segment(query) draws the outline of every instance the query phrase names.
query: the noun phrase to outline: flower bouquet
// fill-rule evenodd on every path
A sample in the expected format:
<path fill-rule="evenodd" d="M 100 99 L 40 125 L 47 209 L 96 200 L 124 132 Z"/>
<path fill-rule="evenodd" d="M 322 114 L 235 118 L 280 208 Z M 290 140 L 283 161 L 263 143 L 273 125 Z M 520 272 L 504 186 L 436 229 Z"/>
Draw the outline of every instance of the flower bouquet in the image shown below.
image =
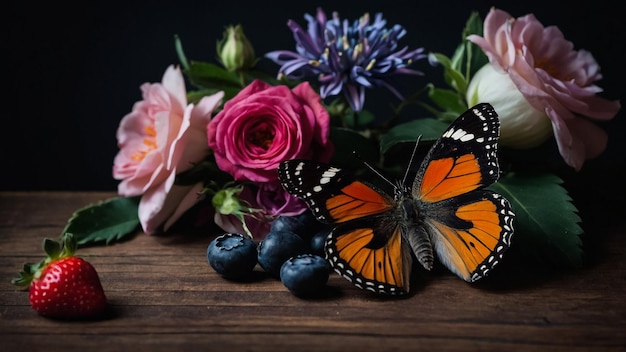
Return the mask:
<path fill-rule="evenodd" d="M 483 185 L 508 200 L 503 209 L 514 213 L 514 222 L 501 220 L 500 225 L 511 235 L 510 246 L 533 259 L 574 267 L 582 265 L 581 226 L 577 211 L 555 171 L 562 166 L 580 171 L 585 160 L 599 156 L 607 146 L 607 134 L 593 122 L 612 119 L 620 109 L 620 103 L 599 96 L 600 67 L 589 51 L 576 50 L 556 26 L 545 27 L 531 14 L 516 18 L 502 10 L 493 8 L 484 19 L 472 12 L 463 31 L 463 41 L 448 55 L 401 43 L 413 41 L 400 24 L 389 25 L 380 13 L 350 21 L 320 10 L 305 16 L 307 27 L 289 19 L 287 29 L 293 31 L 295 50 L 277 50 L 258 57 L 240 25 L 228 26 L 218 45 L 219 63 L 187 59 L 182 38 L 175 38 L 175 46 L 180 62 L 166 68 L 161 82 L 141 84 L 142 97 L 121 121 L 117 133 L 119 152 L 114 160 L 113 177 L 119 181 L 118 196 L 80 209 L 70 218 L 63 232 L 73 233 L 79 244 L 110 243 L 141 230 L 150 236 L 210 227 L 209 236 L 221 233 L 239 234 L 258 242 L 289 218 L 322 217 L 307 194 L 344 175 L 337 170 L 347 170 L 384 189 L 388 179 L 413 180 L 416 170 L 409 167 L 434 156 L 427 151 L 442 140 L 448 131 L 463 133 L 459 141 L 481 142 L 468 126 L 451 124 L 459 117 L 474 111 L 481 120 L 492 111 L 482 103 L 488 103 L 498 118 L 484 126 L 496 126 L 497 159 L 476 163 L 493 163 L 496 182 Z M 309 169 L 287 169 L 289 160 L 305 160 L 333 167 L 316 176 L 314 167 L 301 183 L 285 188 L 285 179 Z M 380 112 L 368 105 L 374 94 L 384 94 L 390 109 Z M 423 79 L 429 72 L 443 72 L 445 85 L 438 86 Z M 274 64 L 275 71 L 261 70 L 261 62 Z M 337 245 L 332 232 L 321 243 Z M 283 167 L 286 176 L 281 180 L 278 169 Z M 506 217 L 505 210 L 495 215 Z"/>

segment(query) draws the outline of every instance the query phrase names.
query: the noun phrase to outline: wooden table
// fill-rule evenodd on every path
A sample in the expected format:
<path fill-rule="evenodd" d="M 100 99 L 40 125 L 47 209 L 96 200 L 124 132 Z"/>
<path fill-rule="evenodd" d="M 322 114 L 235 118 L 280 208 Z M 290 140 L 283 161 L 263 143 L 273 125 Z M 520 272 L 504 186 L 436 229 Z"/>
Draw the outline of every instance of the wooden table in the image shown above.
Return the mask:
<path fill-rule="evenodd" d="M 112 245 L 81 248 L 78 252 L 96 267 L 112 308 L 111 316 L 101 321 L 79 322 L 55 321 L 39 316 L 30 308 L 27 295 L 9 283 L 24 263 L 41 260 L 43 237 L 57 238 L 73 211 L 90 203 L 112 197 L 114 193 L 28 192 L 1 192 L 0 200 L 0 351 L 70 350 L 153 351 L 267 350 L 314 351 L 458 350 L 557 350 L 576 351 L 599 350 L 626 350 L 626 225 L 623 209 L 624 192 L 606 191 L 615 197 L 605 204 L 592 197 L 583 210 L 593 210 L 587 218 L 593 226 L 592 260 L 584 269 L 569 271 L 551 271 L 524 265 L 506 265 L 486 284 L 470 285 L 442 270 L 430 274 L 418 273 L 413 295 L 398 299 L 384 299 L 360 290 L 335 274 L 330 277 L 328 295 L 314 299 L 302 299 L 291 294 L 279 281 L 269 278 L 258 268 L 255 280 L 245 283 L 230 282 L 217 275 L 208 265 L 204 254 L 213 234 L 157 236 L 140 233 L 126 241 Z"/>

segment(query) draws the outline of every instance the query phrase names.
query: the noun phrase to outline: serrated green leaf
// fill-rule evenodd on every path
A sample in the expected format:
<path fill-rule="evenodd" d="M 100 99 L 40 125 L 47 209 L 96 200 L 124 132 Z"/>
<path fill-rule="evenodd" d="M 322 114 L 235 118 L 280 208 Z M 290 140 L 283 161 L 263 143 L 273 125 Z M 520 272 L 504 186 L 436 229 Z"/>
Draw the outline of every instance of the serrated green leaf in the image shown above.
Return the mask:
<path fill-rule="evenodd" d="M 577 210 L 567 192 L 561 185 L 563 181 L 558 177 L 550 173 L 533 174 L 511 173 L 504 177 L 490 188 L 506 197 L 510 201 L 512 208 L 516 215 L 514 226 L 514 234 L 512 240 L 512 245 L 518 247 L 522 253 L 533 257 L 538 260 L 548 262 L 557 266 L 578 267 L 582 266 L 582 241 L 580 237 L 583 231 L 580 225 L 581 220 L 577 213 Z"/>
<path fill-rule="evenodd" d="M 399 143 L 404 143 L 409 142 L 414 143 L 420 135 L 421 137 L 421 141 L 432 141 L 438 139 L 449 125 L 449 124 L 438 119 L 430 118 L 421 118 L 412 121 L 396 125 L 387 132 L 381 139 L 380 145 L 381 153 L 385 153 L 395 145 Z"/>
<path fill-rule="evenodd" d="M 93 204 L 89 205 L 76 211 L 68 222 L 62 233 L 72 233 L 76 239 L 78 245 L 93 244 L 99 242 L 105 242 L 107 245 L 122 238 L 136 230 L 139 224 L 138 213 L 138 207 L 139 197 L 115 197 Z"/>

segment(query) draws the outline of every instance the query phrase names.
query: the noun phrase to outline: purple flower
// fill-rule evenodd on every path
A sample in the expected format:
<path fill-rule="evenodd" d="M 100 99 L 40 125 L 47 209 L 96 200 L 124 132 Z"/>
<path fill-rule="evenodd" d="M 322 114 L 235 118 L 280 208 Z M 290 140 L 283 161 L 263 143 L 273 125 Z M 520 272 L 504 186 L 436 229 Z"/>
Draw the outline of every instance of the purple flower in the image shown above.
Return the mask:
<path fill-rule="evenodd" d="M 294 35 L 297 53 L 283 50 L 267 53 L 265 56 L 281 66 L 279 76 L 284 75 L 293 79 L 318 79 L 322 98 L 338 95 L 342 92 L 354 111 L 362 111 L 365 95 L 365 88 L 385 87 L 400 99 L 404 99 L 394 86 L 392 82 L 393 75 L 408 74 L 421 75 L 421 72 L 406 68 L 415 61 L 426 57 L 422 48 L 409 51 L 407 47 L 398 50 L 398 40 L 406 34 L 406 30 L 398 24 L 388 29 L 381 13 L 376 14 L 374 22 L 370 24 L 370 17 L 367 13 L 350 25 L 347 20 L 340 21 L 338 13 L 334 12 L 332 19 L 328 21 L 322 9 L 318 7 L 316 18 L 306 13 L 305 18 L 308 22 L 308 31 L 304 31 L 302 27 L 292 20 L 287 22 Z"/>

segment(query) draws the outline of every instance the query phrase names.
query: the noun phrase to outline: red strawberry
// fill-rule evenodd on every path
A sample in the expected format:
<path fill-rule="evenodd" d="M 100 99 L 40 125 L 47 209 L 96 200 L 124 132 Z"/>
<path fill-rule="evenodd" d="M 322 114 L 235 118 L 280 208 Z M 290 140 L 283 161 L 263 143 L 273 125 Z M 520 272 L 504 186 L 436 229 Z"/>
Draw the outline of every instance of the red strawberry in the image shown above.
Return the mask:
<path fill-rule="evenodd" d="M 76 242 L 72 234 L 64 234 L 62 238 L 62 243 L 49 239 L 44 239 L 44 249 L 49 256 L 39 263 L 29 263 L 25 264 L 19 278 L 13 280 L 14 285 L 29 286 L 29 300 L 33 309 L 43 316 L 65 319 L 74 319 L 95 318 L 104 313 L 107 307 L 107 300 L 98 275 L 94 267 L 88 262 L 74 255 L 76 248 Z"/>

